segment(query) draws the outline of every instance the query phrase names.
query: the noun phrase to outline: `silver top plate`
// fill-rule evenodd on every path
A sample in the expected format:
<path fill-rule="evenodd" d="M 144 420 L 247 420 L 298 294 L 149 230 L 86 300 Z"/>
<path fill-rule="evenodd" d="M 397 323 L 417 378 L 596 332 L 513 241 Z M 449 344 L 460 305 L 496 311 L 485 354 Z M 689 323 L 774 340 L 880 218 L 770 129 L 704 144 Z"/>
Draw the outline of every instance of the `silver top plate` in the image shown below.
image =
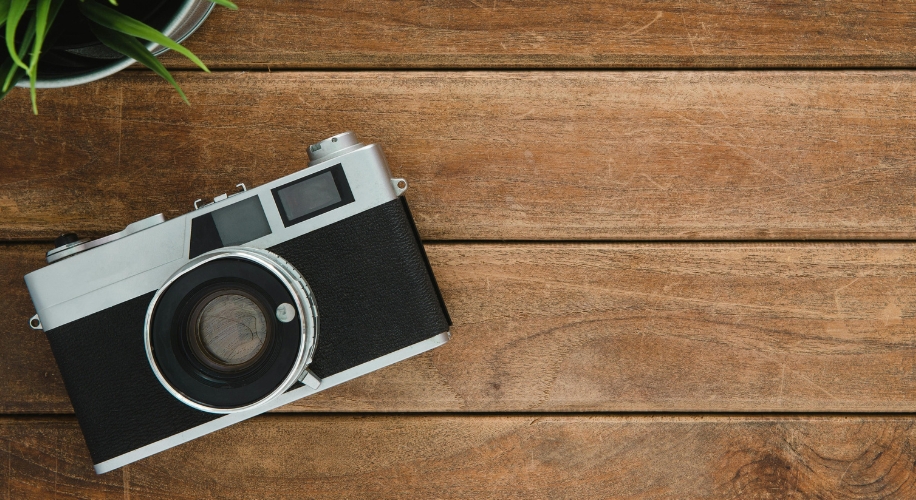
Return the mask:
<path fill-rule="evenodd" d="M 85 239 L 60 247 L 48 251 L 46 258 L 49 264 L 84 251 L 112 242 L 127 236 L 159 224 L 165 222 L 165 217 L 161 213 L 130 224 L 122 231 L 94 240 L 89 240 Z"/>
<path fill-rule="evenodd" d="M 164 222 L 157 222 L 157 216 L 140 221 L 142 229 L 127 231 L 133 224 L 112 239 L 103 238 L 95 241 L 106 240 L 86 251 L 78 252 L 25 276 L 25 280 L 43 328 L 49 330 L 160 288 L 170 276 L 189 261 L 191 222 L 193 218 L 252 197 L 259 198 L 272 233 L 242 245 L 246 247 L 265 249 L 365 211 L 397 198 L 400 190 L 393 184 L 387 164 L 379 146 L 359 144 L 358 147 L 258 187 L 234 194 L 189 213 Z M 342 166 L 355 201 L 286 228 L 270 190 L 338 165 Z"/>

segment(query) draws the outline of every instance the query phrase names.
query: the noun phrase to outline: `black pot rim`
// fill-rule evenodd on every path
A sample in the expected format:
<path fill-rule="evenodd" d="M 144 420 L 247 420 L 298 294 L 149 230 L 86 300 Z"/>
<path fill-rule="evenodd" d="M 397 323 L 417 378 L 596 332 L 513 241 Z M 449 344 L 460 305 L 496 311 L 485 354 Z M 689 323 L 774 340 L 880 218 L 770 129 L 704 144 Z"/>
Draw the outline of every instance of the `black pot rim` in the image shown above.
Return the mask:
<path fill-rule="evenodd" d="M 181 8 L 175 15 L 170 22 L 161 32 L 170 38 L 180 43 L 190 36 L 200 26 L 213 10 L 215 4 L 207 0 L 185 0 Z M 43 77 L 39 74 L 36 83 L 36 88 L 58 88 L 79 85 L 95 81 L 111 75 L 128 67 L 136 61 L 127 57 L 121 57 L 111 62 L 89 70 L 82 70 L 69 74 L 50 77 Z M 167 51 L 169 49 L 148 41 L 145 46 L 157 56 Z M 24 78 L 17 83 L 18 87 L 29 87 L 30 84 L 28 78 Z"/>

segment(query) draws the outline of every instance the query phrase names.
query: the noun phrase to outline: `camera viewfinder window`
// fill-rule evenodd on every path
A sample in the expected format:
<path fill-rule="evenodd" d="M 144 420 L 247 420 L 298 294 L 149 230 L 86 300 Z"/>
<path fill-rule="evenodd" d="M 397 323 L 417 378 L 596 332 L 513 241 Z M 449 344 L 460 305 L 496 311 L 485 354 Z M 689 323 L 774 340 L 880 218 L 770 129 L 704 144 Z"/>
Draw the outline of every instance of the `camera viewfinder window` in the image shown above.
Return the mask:
<path fill-rule="evenodd" d="M 341 165 L 337 165 L 324 171 L 272 190 L 274 197 L 280 208 L 281 215 L 286 227 L 337 208 L 353 201 L 353 197 L 346 179 Z"/>
<path fill-rule="evenodd" d="M 262 206 L 259 197 L 255 196 L 192 219 L 192 225 L 189 258 L 193 258 L 208 251 L 228 246 L 243 244 L 272 233 Z"/>
<path fill-rule="evenodd" d="M 230 246 L 242 244 L 272 233 L 258 197 L 255 196 L 211 213 L 218 233 L 223 246 Z"/>
<path fill-rule="evenodd" d="M 341 198 L 333 179 L 331 172 L 326 172 L 283 189 L 278 192 L 285 212 L 290 219 L 297 219 L 312 212 L 340 202 Z"/>

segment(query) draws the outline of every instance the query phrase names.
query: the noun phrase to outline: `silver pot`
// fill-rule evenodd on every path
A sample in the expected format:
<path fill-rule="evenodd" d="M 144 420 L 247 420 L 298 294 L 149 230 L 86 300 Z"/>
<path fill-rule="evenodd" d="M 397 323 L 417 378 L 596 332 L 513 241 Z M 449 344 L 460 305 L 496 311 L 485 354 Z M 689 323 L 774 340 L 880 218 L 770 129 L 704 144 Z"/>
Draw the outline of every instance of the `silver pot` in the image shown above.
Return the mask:
<path fill-rule="evenodd" d="M 114 51 L 103 45 L 67 50 L 72 53 L 96 59 L 111 60 L 111 63 L 92 70 L 86 70 L 72 76 L 38 77 L 36 84 L 36 88 L 58 88 L 85 84 L 111 75 L 126 68 L 136 61 Z M 186 0 L 167 26 L 160 31 L 170 38 L 180 43 L 192 34 L 203 22 L 213 9 L 215 4 L 208 0 Z M 157 56 L 167 51 L 168 49 L 152 42 L 147 42 L 146 46 Z M 17 87 L 29 87 L 29 78 L 24 78 L 17 83 Z"/>

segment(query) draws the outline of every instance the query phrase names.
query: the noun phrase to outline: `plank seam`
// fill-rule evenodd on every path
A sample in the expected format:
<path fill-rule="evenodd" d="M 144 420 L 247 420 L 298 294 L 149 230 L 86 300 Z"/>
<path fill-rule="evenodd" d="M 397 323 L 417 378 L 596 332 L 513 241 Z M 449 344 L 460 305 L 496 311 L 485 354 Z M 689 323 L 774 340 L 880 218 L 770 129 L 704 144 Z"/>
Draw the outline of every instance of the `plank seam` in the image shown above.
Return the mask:
<path fill-rule="evenodd" d="M 670 411 L 648 412 L 615 412 L 593 411 L 558 412 L 543 411 L 539 412 L 361 412 L 317 412 L 298 411 L 294 412 L 269 412 L 253 418 L 300 418 L 305 417 L 328 418 L 359 418 L 372 417 L 417 418 L 456 417 L 467 418 L 504 417 L 526 418 L 531 417 L 586 417 L 675 419 L 692 418 L 712 418 L 735 419 L 764 418 L 785 419 L 800 418 L 848 419 L 861 418 L 883 418 L 887 419 L 916 418 L 916 412 L 817 412 L 786 411 L 774 412 L 682 412 Z M 0 414 L 0 421 L 29 421 L 39 419 L 53 421 L 75 421 L 75 414 L 55 414 L 30 413 L 28 414 Z"/>
<path fill-rule="evenodd" d="M 355 67 L 347 66 L 335 67 L 331 66 L 309 67 L 287 67 L 274 69 L 261 65 L 225 67 L 210 67 L 211 73 L 221 73 L 238 72 L 255 73 L 340 72 L 437 72 L 441 73 L 458 72 L 512 72 L 525 73 L 548 72 L 669 72 L 842 72 L 851 71 L 874 72 L 916 71 L 916 66 L 755 66 L 739 67 L 703 66 L 680 67 L 650 66 L 595 67 L 581 66 L 530 67 L 516 66 L 497 66 L 441 67 L 425 66 L 403 67 Z M 168 67 L 171 73 L 197 73 L 201 70 L 188 66 Z M 123 72 L 134 74 L 144 73 L 150 71 L 140 67 L 130 67 Z"/>
<path fill-rule="evenodd" d="M 619 245 L 623 246 L 632 245 L 711 245 L 732 246 L 752 244 L 763 244 L 775 246 L 792 245 L 810 246 L 839 245 L 855 246 L 860 245 L 893 245 L 916 244 L 916 239 L 782 239 L 700 239 L 696 240 L 656 239 L 585 239 L 581 240 L 571 239 L 515 240 L 484 239 L 476 240 L 459 239 L 453 240 L 423 239 L 423 243 L 429 245 L 478 245 L 482 246 L 497 245 Z M 20 240 L 0 240 L 0 248 L 16 246 L 39 245 L 52 245 L 54 240 Z M 117 231 L 110 233 L 86 236 L 90 238 L 99 238 Z"/>

